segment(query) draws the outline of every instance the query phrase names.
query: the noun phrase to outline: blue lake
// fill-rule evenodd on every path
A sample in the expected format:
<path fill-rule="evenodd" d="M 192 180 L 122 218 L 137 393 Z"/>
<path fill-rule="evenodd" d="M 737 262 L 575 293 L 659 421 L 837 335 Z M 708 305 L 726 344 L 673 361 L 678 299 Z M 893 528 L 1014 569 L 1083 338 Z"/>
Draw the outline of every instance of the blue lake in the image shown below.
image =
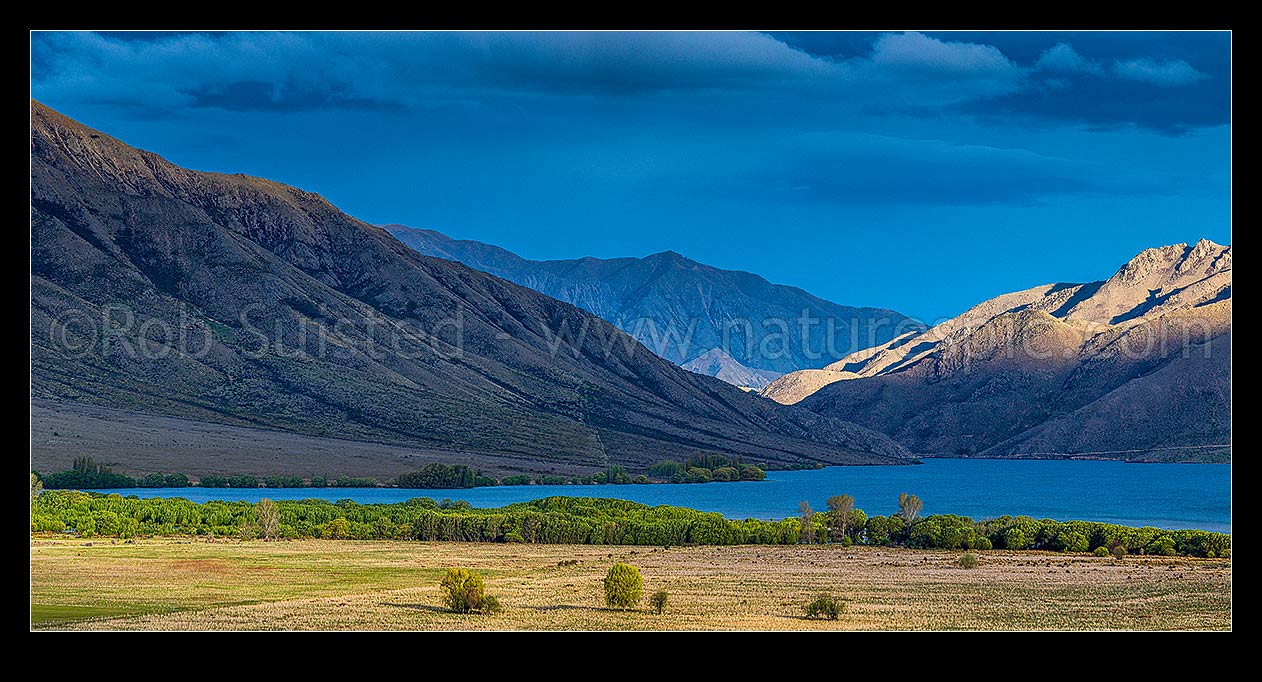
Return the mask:
<path fill-rule="evenodd" d="M 776 519 L 796 515 L 799 502 L 807 499 L 817 511 L 824 509 L 826 497 L 841 493 L 854 495 L 858 509 L 880 514 L 894 513 L 899 492 L 912 492 L 924 500 L 924 514 L 953 513 L 978 519 L 1006 514 L 1065 520 L 1076 519 L 1175 529 L 1190 528 L 1231 532 L 1231 467 L 1226 464 L 1130 464 L 1100 461 L 1017 461 L 966 459 L 929 459 L 919 466 L 830 467 L 822 470 L 770 472 L 764 482 L 675 485 L 515 486 L 453 490 L 313 488 L 285 489 L 124 489 L 104 491 L 143 497 L 183 497 L 194 501 L 320 498 L 330 500 L 351 499 L 361 503 L 390 503 L 417 497 L 464 499 L 476 507 L 494 507 L 556 495 L 623 498 L 651 505 L 668 504 L 718 512 L 730 518 Z"/>

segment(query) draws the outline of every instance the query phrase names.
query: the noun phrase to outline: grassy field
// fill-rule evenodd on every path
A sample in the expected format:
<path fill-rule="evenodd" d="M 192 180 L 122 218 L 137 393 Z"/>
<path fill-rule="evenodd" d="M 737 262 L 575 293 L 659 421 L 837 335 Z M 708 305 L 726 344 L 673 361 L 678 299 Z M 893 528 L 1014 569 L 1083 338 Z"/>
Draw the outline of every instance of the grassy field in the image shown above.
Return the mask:
<path fill-rule="evenodd" d="M 957 552 L 829 546 L 641 547 L 342 541 L 253 542 L 188 540 L 92 540 L 34 537 L 31 541 L 32 628 L 39 629 L 263 629 L 480 630 L 735 629 L 739 630 L 914 629 L 1228 629 L 1231 625 L 1231 561 L 1156 557 L 1103 558 L 1028 552 L 983 551 L 980 566 L 969 571 L 956 566 Z M 463 566 L 480 571 L 506 610 L 498 616 L 462 616 L 441 609 L 437 584 L 446 567 Z M 614 559 L 638 565 L 645 579 L 645 596 L 660 588 L 670 592 L 668 611 L 660 617 L 646 608 L 625 612 L 603 608 L 601 578 Z M 805 620 L 802 606 L 822 590 L 847 599 L 847 608 L 838 621 Z"/>

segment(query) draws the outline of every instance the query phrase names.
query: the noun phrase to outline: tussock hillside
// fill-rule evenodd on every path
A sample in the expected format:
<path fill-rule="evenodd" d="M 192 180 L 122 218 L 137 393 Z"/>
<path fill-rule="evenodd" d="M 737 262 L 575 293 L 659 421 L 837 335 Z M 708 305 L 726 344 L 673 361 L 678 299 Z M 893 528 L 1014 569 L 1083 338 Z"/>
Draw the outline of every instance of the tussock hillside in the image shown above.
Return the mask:
<path fill-rule="evenodd" d="M 316 194 L 259 178 L 188 171 L 32 102 L 32 302 L 32 393 L 34 398 L 326 437 L 414 446 L 427 452 L 467 450 L 569 465 L 595 467 L 616 463 L 633 466 L 706 448 L 773 463 L 823 462 L 845 464 L 904 462 L 906 451 L 884 435 L 799 408 L 779 404 L 667 363 L 606 322 L 584 310 L 458 263 L 419 255 L 383 230 L 350 217 Z"/>

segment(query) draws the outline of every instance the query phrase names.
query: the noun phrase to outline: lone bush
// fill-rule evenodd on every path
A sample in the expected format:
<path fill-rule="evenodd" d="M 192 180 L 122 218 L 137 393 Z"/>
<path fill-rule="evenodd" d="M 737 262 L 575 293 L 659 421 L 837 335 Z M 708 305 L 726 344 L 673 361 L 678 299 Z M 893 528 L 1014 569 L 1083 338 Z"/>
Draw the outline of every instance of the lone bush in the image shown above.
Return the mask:
<path fill-rule="evenodd" d="M 1093 554 L 1098 557 L 1106 557 L 1110 555 L 1109 548 L 1101 546 L 1093 550 Z"/>
<path fill-rule="evenodd" d="M 612 608 L 632 608 L 639 602 L 642 596 L 643 582 L 637 567 L 622 563 L 615 563 L 609 570 L 604 580 L 604 585 L 606 604 Z"/>
<path fill-rule="evenodd" d="M 668 601 L 668 593 L 664 590 L 657 590 L 650 598 L 650 604 L 655 611 L 659 615 L 663 613 Z"/>
<path fill-rule="evenodd" d="M 1127 555 L 1127 551 L 1125 547 L 1119 544 L 1114 546 L 1109 550 L 1109 554 L 1116 559 L 1122 559 Z"/>
<path fill-rule="evenodd" d="M 443 600 L 447 607 L 456 613 L 478 613 L 493 614 L 503 610 L 495 597 L 486 595 L 484 581 L 480 575 L 463 568 L 450 568 L 440 583 L 444 593 Z"/>
<path fill-rule="evenodd" d="M 845 609 L 845 605 L 844 601 L 839 600 L 828 594 L 821 594 L 813 601 L 806 605 L 805 610 L 807 617 L 813 619 L 821 619 L 826 618 L 832 620 L 837 620 L 840 614 Z"/>
<path fill-rule="evenodd" d="M 958 560 L 959 566 L 966 569 L 972 569 L 978 566 L 978 559 L 976 555 L 970 552 L 961 556 Z"/>

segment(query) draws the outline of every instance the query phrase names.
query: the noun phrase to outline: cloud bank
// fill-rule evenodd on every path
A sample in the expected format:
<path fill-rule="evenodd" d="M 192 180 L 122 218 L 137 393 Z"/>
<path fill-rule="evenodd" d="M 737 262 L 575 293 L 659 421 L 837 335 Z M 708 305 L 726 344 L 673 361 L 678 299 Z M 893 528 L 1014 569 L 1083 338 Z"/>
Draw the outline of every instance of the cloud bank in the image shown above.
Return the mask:
<path fill-rule="evenodd" d="M 1209 78 L 1209 75 L 1199 71 L 1182 59 L 1159 61 L 1143 58 L 1118 62 L 1113 69 L 1119 77 L 1166 87 L 1178 87 L 1192 84 Z"/>

